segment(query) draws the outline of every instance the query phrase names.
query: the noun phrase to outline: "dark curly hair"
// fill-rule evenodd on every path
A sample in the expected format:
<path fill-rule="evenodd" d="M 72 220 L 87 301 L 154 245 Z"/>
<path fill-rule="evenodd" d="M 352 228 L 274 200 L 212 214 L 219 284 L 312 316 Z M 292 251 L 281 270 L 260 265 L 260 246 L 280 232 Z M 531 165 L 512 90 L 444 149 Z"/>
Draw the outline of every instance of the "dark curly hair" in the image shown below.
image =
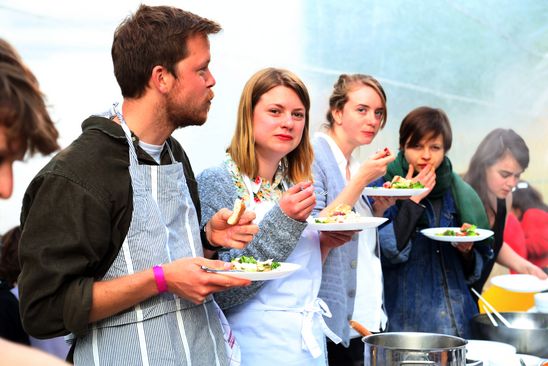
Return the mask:
<path fill-rule="evenodd" d="M 16 226 L 5 233 L 1 238 L 0 267 L 0 279 L 6 282 L 8 285 L 13 286 L 17 281 L 17 279 L 21 270 L 19 262 L 18 252 L 19 242 L 21 235 L 21 231 L 19 226 Z"/>

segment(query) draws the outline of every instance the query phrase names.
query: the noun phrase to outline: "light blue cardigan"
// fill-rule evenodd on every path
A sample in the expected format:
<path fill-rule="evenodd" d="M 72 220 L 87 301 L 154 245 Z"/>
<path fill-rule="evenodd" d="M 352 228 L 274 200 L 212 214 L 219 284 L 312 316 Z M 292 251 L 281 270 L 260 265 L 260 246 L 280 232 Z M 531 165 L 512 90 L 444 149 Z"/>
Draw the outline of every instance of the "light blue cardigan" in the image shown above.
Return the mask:
<path fill-rule="evenodd" d="M 323 266 L 322 282 L 318 296 L 327 303 L 332 314 L 332 318 L 325 318 L 326 322 L 330 329 L 342 339 L 342 344 L 348 347 L 349 343 L 349 333 L 350 329 L 348 323 L 353 313 L 356 288 L 358 243 L 358 235 L 354 235 L 352 241 L 331 250 Z M 314 184 L 316 192 L 327 192 L 327 195 L 316 194 L 317 203 L 313 213 L 314 217 L 339 195 L 346 185 L 345 180 L 342 176 L 334 156 L 327 141 L 321 137 L 316 137 L 313 141 L 315 159 L 313 165 Z"/>
<path fill-rule="evenodd" d="M 221 259 L 225 260 L 242 255 L 251 256 L 261 259 L 272 259 L 276 261 L 285 261 L 295 248 L 303 231 L 307 226 L 306 222 L 297 221 L 285 215 L 277 203 L 265 216 L 259 224 L 259 232 L 245 248 L 241 250 L 234 249 L 220 254 Z M 202 216 L 202 227 L 209 221 L 214 214 L 222 208 L 232 208 L 235 199 L 239 197 L 231 176 L 223 162 L 220 166 L 210 168 L 205 170 L 197 177 Z M 254 281 L 250 286 L 233 288 L 214 294 L 215 298 L 220 307 L 225 310 L 243 303 L 252 298 L 260 289 L 265 281 Z"/>

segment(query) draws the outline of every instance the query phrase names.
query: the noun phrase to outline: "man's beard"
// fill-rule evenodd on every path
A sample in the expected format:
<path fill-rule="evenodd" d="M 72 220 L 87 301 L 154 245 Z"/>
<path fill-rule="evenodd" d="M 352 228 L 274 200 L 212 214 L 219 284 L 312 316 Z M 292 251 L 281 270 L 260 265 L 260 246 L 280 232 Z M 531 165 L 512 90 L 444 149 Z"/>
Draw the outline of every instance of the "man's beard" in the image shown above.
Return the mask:
<path fill-rule="evenodd" d="M 189 126 L 201 126 L 206 122 L 210 104 L 205 102 L 199 103 L 189 103 L 185 104 L 175 100 L 168 95 L 166 106 L 166 112 L 168 120 L 175 128 L 183 128 Z M 209 102 L 213 97 L 212 92 L 209 98 Z"/>

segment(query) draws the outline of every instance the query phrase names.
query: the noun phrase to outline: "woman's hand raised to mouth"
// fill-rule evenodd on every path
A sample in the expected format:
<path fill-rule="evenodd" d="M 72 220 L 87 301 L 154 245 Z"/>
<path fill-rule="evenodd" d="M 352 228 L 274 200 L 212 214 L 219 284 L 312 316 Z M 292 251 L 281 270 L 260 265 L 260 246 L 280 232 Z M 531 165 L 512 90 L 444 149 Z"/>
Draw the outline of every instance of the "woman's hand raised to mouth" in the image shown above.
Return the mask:
<path fill-rule="evenodd" d="M 414 170 L 414 166 L 410 163 L 408 172 L 405 179 L 410 179 L 414 181 L 418 181 L 424 185 L 428 190 L 418 195 L 410 197 L 411 201 L 412 200 L 416 203 L 418 203 L 428 195 L 434 187 L 436 183 L 436 174 L 433 166 L 429 164 L 424 168 L 413 178 Z"/>

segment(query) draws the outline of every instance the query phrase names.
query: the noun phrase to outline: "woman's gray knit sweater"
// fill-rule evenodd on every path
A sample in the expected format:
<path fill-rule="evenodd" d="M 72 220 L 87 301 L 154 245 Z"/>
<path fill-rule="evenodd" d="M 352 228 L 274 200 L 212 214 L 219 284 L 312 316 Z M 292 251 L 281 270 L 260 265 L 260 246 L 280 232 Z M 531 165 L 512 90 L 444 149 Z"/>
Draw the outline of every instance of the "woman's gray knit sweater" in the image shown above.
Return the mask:
<path fill-rule="evenodd" d="M 260 260 L 272 259 L 281 262 L 285 261 L 294 249 L 301 235 L 307 224 L 293 219 L 285 215 L 277 203 L 265 216 L 259 224 L 259 231 L 248 245 L 242 250 L 232 249 L 220 254 L 220 258 L 225 259 L 228 252 L 230 259 L 241 255 L 252 256 Z M 201 225 L 204 226 L 216 212 L 223 208 L 232 209 L 234 202 L 238 197 L 234 182 L 224 163 L 220 166 L 207 169 L 197 176 L 202 215 Z M 263 281 L 254 281 L 250 286 L 233 288 L 215 294 L 215 299 L 222 309 L 227 309 L 242 304 L 254 296 L 265 282 Z"/>

